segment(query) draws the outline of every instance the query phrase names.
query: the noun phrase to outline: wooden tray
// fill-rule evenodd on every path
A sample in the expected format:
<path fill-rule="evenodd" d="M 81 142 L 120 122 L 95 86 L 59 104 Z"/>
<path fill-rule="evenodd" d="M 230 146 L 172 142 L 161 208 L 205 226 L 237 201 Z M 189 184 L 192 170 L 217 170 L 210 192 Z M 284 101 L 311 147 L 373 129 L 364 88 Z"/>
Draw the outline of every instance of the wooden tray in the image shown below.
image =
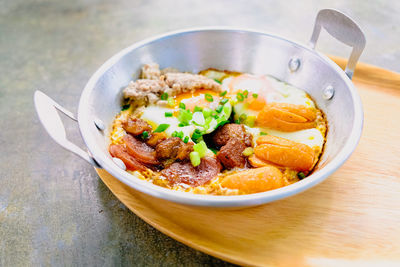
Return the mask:
<path fill-rule="evenodd" d="M 165 234 L 193 248 L 230 262 L 243 265 L 303 266 L 384 265 L 400 266 L 400 74 L 364 64 L 359 64 L 355 73 L 354 82 L 359 91 L 364 105 L 365 117 L 364 131 L 359 145 L 349 160 L 336 172 L 323 183 L 299 195 L 258 207 L 232 211 L 215 210 L 185 206 L 154 198 L 136 191 L 123 184 L 103 170 L 97 170 L 100 177 L 115 195 L 131 210 L 145 221 Z M 345 63 L 345 59 L 333 58 L 342 67 Z"/>

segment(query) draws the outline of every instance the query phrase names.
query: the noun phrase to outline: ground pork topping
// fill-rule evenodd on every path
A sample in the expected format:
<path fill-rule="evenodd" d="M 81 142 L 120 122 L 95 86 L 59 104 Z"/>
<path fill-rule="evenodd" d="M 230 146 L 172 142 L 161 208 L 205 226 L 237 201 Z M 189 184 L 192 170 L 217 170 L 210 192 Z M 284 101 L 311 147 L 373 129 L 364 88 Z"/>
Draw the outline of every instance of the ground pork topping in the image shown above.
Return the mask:
<path fill-rule="evenodd" d="M 146 79 L 157 80 L 160 78 L 161 72 L 159 68 L 159 65 L 155 63 L 149 63 L 151 64 L 147 64 L 143 65 L 141 75 L 141 79 Z"/>
<path fill-rule="evenodd" d="M 135 81 L 131 81 L 127 87 L 123 91 L 124 98 L 128 98 L 138 106 L 150 104 L 153 104 L 159 101 L 162 93 L 166 93 L 170 96 L 174 96 L 182 93 L 194 91 L 200 89 L 212 90 L 218 92 L 222 91 L 221 85 L 213 80 L 204 76 L 190 73 L 182 73 L 176 72 L 176 70 L 171 68 L 167 68 L 161 71 L 158 64 L 152 63 L 150 64 L 146 64 L 142 67 L 141 78 Z"/>
<path fill-rule="evenodd" d="M 128 98 L 135 102 L 138 106 L 157 102 L 161 94 L 169 90 L 169 88 L 164 81 L 158 80 L 143 79 L 139 79 L 134 82 L 132 80 L 129 84 L 123 91 L 124 98 Z"/>
<path fill-rule="evenodd" d="M 222 91 L 222 88 L 220 84 L 211 79 L 201 75 L 186 73 L 166 73 L 164 76 L 164 80 L 167 85 L 173 89 L 175 95 L 186 92 L 192 92 L 196 90 L 201 89 L 212 90 L 218 92 Z"/>

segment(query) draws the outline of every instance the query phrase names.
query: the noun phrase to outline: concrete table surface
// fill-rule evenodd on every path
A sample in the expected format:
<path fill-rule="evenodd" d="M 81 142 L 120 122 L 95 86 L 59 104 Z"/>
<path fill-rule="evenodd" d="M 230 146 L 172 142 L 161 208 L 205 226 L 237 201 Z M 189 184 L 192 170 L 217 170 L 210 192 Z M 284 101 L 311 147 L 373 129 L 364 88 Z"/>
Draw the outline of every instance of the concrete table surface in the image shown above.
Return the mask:
<path fill-rule="evenodd" d="M 70 110 L 76 113 L 80 92 L 91 75 L 104 61 L 123 48 L 144 38 L 168 31 L 188 27 L 218 25 L 246 27 L 272 32 L 306 44 L 310 36 L 315 15 L 319 9 L 329 7 L 340 9 L 355 19 L 366 33 L 367 46 L 360 60 L 400 72 L 400 1 L 375 1 L 355 0 L 261 1 L 186 1 L 72 0 L 68 1 L 36 0 L 1 0 L 0 5 L 0 184 L 0 266 L 53 265 L 79 266 L 84 265 L 146 265 L 167 266 L 230 265 L 230 264 L 191 249 L 162 234 L 144 222 L 120 203 L 97 176 L 93 168 L 81 159 L 65 151 L 52 141 L 40 125 L 33 107 L 33 92 L 39 88 Z M 323 33 L 317 49 L 330 54 L 347 57 L 351 50 Z M 83 146 L 76 124 L 65 119 L 68 136 L 74 142 Z"/>

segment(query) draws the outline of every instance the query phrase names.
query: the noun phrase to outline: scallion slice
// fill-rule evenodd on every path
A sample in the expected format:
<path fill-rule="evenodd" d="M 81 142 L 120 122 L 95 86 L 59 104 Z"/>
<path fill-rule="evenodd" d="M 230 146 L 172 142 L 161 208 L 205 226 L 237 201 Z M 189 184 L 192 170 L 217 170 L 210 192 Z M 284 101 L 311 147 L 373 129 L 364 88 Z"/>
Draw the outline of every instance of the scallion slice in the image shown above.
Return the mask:
<path fill-rule="evenodd" d="M 206 101 L 207 100 L 209 102 L 213 102 L 213 100 L 214 100 L 212 95 L 207 93 L 207 94 L 204 95 Z"/>
<path fill-rule="evenodd" d="M 163 93 L 161 96 L 161 100 L 167 100 L 168 98 L 168 93 Z"/>
<path fill-rule="evenodd" d="M 197 166 L 200 165 L 201 161 L 201 159 L 198 152 L 192 151 L 189 155 L 191 163 L 195 168 Z"/>
<path fill-rule="evenodd" d="M 167 124 L 161 124 L 153 131 L 156 132 L 163 132 L 171 125 Z"/>
<path fill-rule="evenodd" d="M 245 98 L 243 94 L 244 93 L 239 93 L 241 92 L 237 93 L 237 97 L 238 101 L 242 102 L 243 100 L 244 102 L 244 98 Z"/>
<path fill-rule="evenodd" d="M 179 108 L 184 109 L 186 109 L 186 107 L 184 103 L 182 102 L 179 103 Z"/>

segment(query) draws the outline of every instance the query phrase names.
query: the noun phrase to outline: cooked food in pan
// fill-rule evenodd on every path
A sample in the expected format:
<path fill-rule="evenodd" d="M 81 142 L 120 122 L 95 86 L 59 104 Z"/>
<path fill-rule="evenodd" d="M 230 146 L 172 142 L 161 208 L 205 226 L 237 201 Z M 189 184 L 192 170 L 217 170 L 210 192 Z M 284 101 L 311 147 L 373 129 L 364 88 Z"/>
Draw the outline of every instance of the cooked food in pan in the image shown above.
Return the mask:
<path fill-rule="evenodd" d="M 143 65 L 140 79 L 131 82 L 123 91 L 125 102 L 122 109 L 113 122 L 110 140 L 109 153 L 124 163 L 128 172 L 134 173 L 140 178 L 161 186 L 176 190 L 202 194 L 225 195 L 247 194 L 267 191 L 289 185 L 307 177 L 312 171 L 319 159 L 325 142 L 326 122 L 322 113 L 308 95 L 304 91 L 269 76 L 208 69 L 196 74 L 180 72 L 176 69 L 168 68 L 160 70 L 157 64 Z"/>

